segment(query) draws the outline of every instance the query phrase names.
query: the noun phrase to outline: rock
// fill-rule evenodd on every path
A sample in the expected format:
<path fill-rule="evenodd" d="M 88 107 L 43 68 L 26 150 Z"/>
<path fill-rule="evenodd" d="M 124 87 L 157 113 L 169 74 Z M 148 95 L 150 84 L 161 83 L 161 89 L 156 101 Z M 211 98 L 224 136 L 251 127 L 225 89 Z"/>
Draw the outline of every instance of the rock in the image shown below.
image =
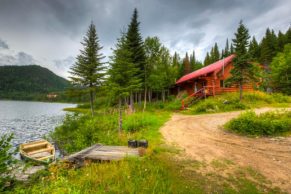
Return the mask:
<path fill-rule="evenodd" d="M 23 181 L 24 181 L 28 180 L 29 176 L 30 176 L 41 170 L 45 169 L 45 166 L 32 166 L 30 167 L 26 168 L 28 169 L 23 170 L 23 167 L 18 168 L 13 174 L 14 174 L 16 180 Z"/>

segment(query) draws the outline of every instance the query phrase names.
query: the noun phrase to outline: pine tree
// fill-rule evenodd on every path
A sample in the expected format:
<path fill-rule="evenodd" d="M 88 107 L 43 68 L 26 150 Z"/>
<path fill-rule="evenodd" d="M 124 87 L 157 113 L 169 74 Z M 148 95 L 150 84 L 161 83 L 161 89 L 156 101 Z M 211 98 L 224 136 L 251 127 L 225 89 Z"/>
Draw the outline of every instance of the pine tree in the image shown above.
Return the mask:
<path fill-rule="evenodd" d="M 286 43 L 286 39 L 284 34 L 280 31 L 279 30 L 278 36 L 277 47 L 279 52 L 282 52 L 284 48 L 284 46 Z"/>
<path fill-rule="evenodd" d="M 207 51 L 204 61 L 204 66 L 206 66 L 212 63 L 211 62 L 211 61 L 209 53 Z"/>
<path fill-rule="evenodd" d="M 267 27 L 266 33 L 261 42 L 261 46 L 260 44 L 261 49 L 260 58 L 260 62 L 266 65 L 268 65 L 271 63 L 272 59 L 276 54 L 277 50 L 277 38 L 273 30 L 272 31 L 268 28 Z"/>
<path fill-rule="evenodd" d="M 108 82 L 109 89 L 113 96 L 118 99 L 119 109 L 119 134 L 122 129 L 122 99 L 129 96 L 134 89 L 141 86 L 141 82 L 140 78 L 136 75 L 139 70 L 137 66 L 133 63 L 131 58 L 132 54 L 130 50 L 126 41 L 126 37 L 124 33 L 123 33 L 117 43 L 116 47 L 113 51 L 113 56 L 110 57 L 111 61 L 110 62 L 110 68 L 108 72 L 109 77 Z"/>
<path fill-rule="evenodd" d="M 248 49 L 249 45 L 249 40 L 250 36 L 249 35 L 248 30 L 245 26 L 242 21 L 240 21 L 239 26 L 236 33 L 235 34 L 235 39 L 233 39 L 233 42 L 236 56 L 233 61 L 233 65 L 234 67 L 231 71 L 231 76 L 228 81 L 233 84 L 237 84 L 239 86 L 240 96 L 240 100 L 242 100 L 243 94 L 243 84 L 251 81 L 255 81 L 256 79 L 256 69 L 254 65 L 250 63 L 250 58 L 251 58 L 247 49 Z"/>
<path fill-rule="evenodd" d="M 258 61 L 260 56 L 260 49 L 258 43 L 255 38 L 254 35 L 252 39 L 250 42 L 249 49 L 249 53 L 252 59 L 253 60 Z"/>
<path fill-rule="evenodd" d="M 231 42 L 230 49 L 230 54 L 234 54 L 234 48 L 232 43 Z"/>
<path fill-rule="evenodd" d="M 223 57 L 228 57 L 230 55 L 229 42 L 227 37 L 225 48 L 224 50 L 224 54 Z"/>
<path fill-rule="evenodd" d="M 213 63 L 219 60 L 220 58 L 220 54 L 219 49 L 217 44 L 216 42 L 213 48 L 213 50 L 212 63 Z"/>
<path fill-rule="evenodd" d="M 195 70 L 196 70 L 196 66 L 195 68 L 196 62 L 195 51 L 193 51 L 193 52 L 190 56 L 190 60 L 191 72 Z"/>
<path fill-rule="evenodd" d="M 191 73 L 191 68 L 189 59 L 188 55 L 187 51 L 185 57 L 183 61 L 183 65 L 184 69 L 183 67 L 184 71 L 183 74 L 185 75 Z"/>
<path fill-rule="evenodd" d="M 77 56 L 77 60 L 75 64 L 71 68 L 70 72 L 72 76 L 70 78 L 74 84 L 78 85 L 89 90 L 90 98 L 90 102 L 92 117 L 94 114 L 94 110 L 93 106 L 94 100 L 94 92 L 96 87 L 100 86 L 103 80 L 104 76 L 104 72 L 105 68 L 103 63 L 100 61 L 104 58 L 102 53 L 99 52 L 102 48 L 100 45 L 95 26 L 92 21 L 90 25 L 85 37 L 81 43 L 85 47 L 81 50 L 81 54 Z"/>
<path fill-rule="evenodd" d="M 131 23 L 129 24 L 128 29 L 126 36 L 127 43 L 129 47 L 129 49 L 132 54 L 131 59 L 132 57 L 132 61 L 139 70 L 139 71 L 136 75 L 138 78 L 142 80 L 142 87 L 138 88 L 137 87 L 134 91 L 141 91 L 143 86 L 146 92 L 145 76 L 145 72 L 146 58 L 145 53 L 143 40 L 139 30 L 138 13 L 136 8 L 135 8 L 131 19 Z M 130 106 L 132 112 L 133 110 L 133 93 L 130 98 Z M 141 98 L 141 93 L 139 93 L 139 94 Z"/>

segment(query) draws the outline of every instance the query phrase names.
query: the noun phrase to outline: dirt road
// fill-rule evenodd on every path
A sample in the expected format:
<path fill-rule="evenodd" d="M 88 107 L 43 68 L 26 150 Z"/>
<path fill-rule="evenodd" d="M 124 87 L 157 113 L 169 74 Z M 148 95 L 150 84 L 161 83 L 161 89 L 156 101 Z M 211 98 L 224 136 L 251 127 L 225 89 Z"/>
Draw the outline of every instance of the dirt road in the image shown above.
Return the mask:
<path fill-rule="evenodd" d="M 222 129 L 222 125 L 231 119 L 236 117 L 240 114 L 239 110 L 238 112 L 233 112 L 213 114 L 198 115 L 192 116 L 178 114 L 174 114 L 171 119 L 162 127 L 161 132 L 168 143 L 174 144 L 184 149 L 187 156 L 193 159 L 210 163 L 212 161 L 218 159 L 227 159 L 232 161 L 241 166 L 250 166 L 258 171 L 265 176 L 268 180 L 272 181 L 273 186 L 277 186 L 286 191 L 291 193 L 291 137 L 285 138 L 249 138 L 240 136 L 226 132 Z M 264 108 L 260 109 L 256 109 L 255 112 L 260 113 L 270 110 L 270 108 Z"/>

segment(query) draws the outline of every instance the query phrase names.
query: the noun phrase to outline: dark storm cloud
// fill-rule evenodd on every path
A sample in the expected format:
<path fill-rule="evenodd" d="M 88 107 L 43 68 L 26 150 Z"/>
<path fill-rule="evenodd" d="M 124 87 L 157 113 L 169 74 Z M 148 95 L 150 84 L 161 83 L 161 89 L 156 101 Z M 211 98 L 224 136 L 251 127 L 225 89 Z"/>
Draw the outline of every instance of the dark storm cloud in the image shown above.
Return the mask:
<path fill-rule="evenodd" d="M 63 75 L 68 68 L 74 61 L 75 56 L 79 53 L 80 43 L 91 21 L 95 23 L 101 43 L 104 47 L 103 52 L 107 56 L 111 54 L 111 49 L 120 35 L 120 31 L 127 27 L 134 8 L 138 7 L 141 32 L 144 37 L 151 36 L 158 36 L 163 43 L 170 48 L 172 52 L 177 51 L 184 55 L 185 52 L 195 49 L 199 58 L 203 58 L 206 51 L 216 42 L 223 48 L 227 37 L 231 39 L 239 21 L 243 19 L 245 23 L 250 29 L 250 33 L 260 38 L 267 26 L 276 29 L 286 30 L 291 20 L 290 15 L 291 0 L 254 0 L 250 1 L 238 0 L 81 0 L 0 0 L 0 48 L 8 47 L 15 50 L 17 54 L 3 53 L 4 49 L 0 50 L 0 56 L 8 61 L 18 61 L 19 57 L 23 61 L 38 61 L 49 66 L 56 72 Z M 20 50 L 32 56 L 18 56 Z M 5 46 L 2 40 L 7 40 L 10 44 Z"/>

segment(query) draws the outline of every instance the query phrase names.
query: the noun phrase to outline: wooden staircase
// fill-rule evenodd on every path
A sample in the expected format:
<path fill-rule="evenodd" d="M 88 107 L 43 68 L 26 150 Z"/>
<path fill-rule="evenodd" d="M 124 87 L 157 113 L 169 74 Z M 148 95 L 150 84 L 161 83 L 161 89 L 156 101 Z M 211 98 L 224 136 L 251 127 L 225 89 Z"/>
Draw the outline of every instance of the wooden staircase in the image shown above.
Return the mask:
<path fill-rule="evenodd" d="M 183 110 L 185 109 L 194 103 L 198 101 L 203 98 L 206 98 L 208 96 L 214 96 L 215 92 L 214 94 L 214 88 L 209 86 L 205 86 L 203 87 L 197 91 L 186 97 L 187 98 L 182 99 L 181 104 L 182 104 L 181 109 Z"/>

